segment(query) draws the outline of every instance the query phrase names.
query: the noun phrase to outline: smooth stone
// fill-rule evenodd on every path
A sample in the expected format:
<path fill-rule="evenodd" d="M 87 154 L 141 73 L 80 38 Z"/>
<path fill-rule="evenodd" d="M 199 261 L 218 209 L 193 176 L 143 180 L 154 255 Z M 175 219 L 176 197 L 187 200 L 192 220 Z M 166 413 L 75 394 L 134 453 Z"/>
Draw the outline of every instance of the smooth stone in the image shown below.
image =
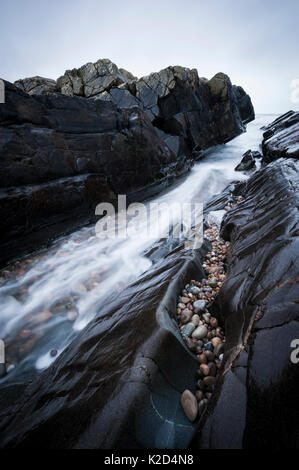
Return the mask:
<path fill-rule="evenodd" d="M 216 287 L 218 286 L 218 279 L 215 277 L 212 278 L 208 280 L 210 281 L 208 281 L 210 286 L 215 288 Z M 218 260 L 214 258 L 214 259 L 212 258 L 212 261 L 216 261 Z"/>
<path fill-rule="evenodd" d="M 216 378 L 212 376 L 208 376 L 203 379 L 205 385 L 209 387 L 210 386 L 214 386 L 216 382 Z"/>
<path fill-rule="evenodd" d="M 209 366 L 206 364 L 201 364 L 200 369 L 202 372 L 204 376 L 209 376 Z"/>
<path fill-rule="evenodd" d="M 224 354 L 220 354 L 219 359 L 221 362 L 223 360 L 224 356 Z"/>
<path fill-rule="evenodd" d="M 208 362 L 213 362 L 215 358 L 215 354 L 212 352 L 208 350 L 203 353 L 206 355 Z"/>
<path fill-rule="evenodd" d="M 196 295 L 200 294 L 201 290 L 201 289 L 195 286 L 193 286 L 188 289 L 190 293 L 194 294 L 192 295 Z"/>
<path fill-rule="evenodd" d="M 200 321 L 200 317 L 196 314 L 195 316 L 194 314 L 191 320 L 193 324 L 194 322 L 194 325 L 197 327 L 198 326 Z"/>
<path fill-rule="evenodd" d="M 196 398 L 199 403 L 204 397 L 204 395 L 202 391 L 201 390 L 197 390 L 196 394 Z"/>
<path fill-rule="evenodd" d="M 210 362 L 209 364 L 208 362 L 209 370 L 209 375 L 215 377 L 217 373 L 217 368 L 215 363 L 214 362 Z"/>
<path fill-rule="evenodd" d="M 203 314 L 202 317 L 205 321 L 205 322 L 209 324 L 210 322 L 210 316 L 207 314 Z"/>
<path fill-rule="evenodd" d="M 194 306 L 194 311 L 195 313 L 204 312 L 206 307 L 206 302 L 203 300 L 199 300 L 195 302 L 194 301 L 193 308 Z"/>
<path fill-rule="evenodd" d="M 198 354 L 198 359 L 201 364 L 207 364 L 207 358 L 205 354 L 200 354 L 199 356 Z"/>
<path fill-rule="evenodd" d="M 195 325 L 191 322 L 184 326 L 182 330 L 182 335 L 184 339 L 185 339 L 191 336 L 195 329 L 196 328 Z"/>
<path fill-rule="evenodd" d="M 180 322 L 184 325 L 190 322 L 191 319 L 193 314 L 191 310 L 187 309 L 184 309 L 181 313 Z"/>
<path fill-rule="evenodd" d="M 186 309 L 185 308 L 185 304 L 181 303 L 178 304 L 178 308 L 180 308 L 182 310 Z"/>
<path fill-rule="evenodd" d="M 218 326 L 218 320 L 215 318 L 213 316 L 210 320 L 210 324 L 212 328 L 217 328 Z"/>
<path fill-rule="evenodd" d="M 182 303 L 187 304 L 190 302 L 190 298 L 188 297 L 183 297 L 182 298 L 181 297 Z"/>
<path fill-rule="evenodd" d="M 190 422 L 194 422 L 196 420 L 198 413 L 198 403 L 196 398 L 192 393 L 191 391 L 187 390 L 182 394 L 181 399 L 181 404 L 185 413 Z"/>
<path fill-rule="evenodd" d="M 211 341 L 211 342 L 215 349 L 218 345 L 222 344 L 222 342 L 220 338 L 218 337 L 214 337 Z"/>
<path fill-rule="evenodd" d="M 208 329 L 204 325 L 200 325 L 202 326 L 197 327 L 193 333 L 193 335 L 192 333 L 193 338 L 200 340 L 206 337 L 207 333 L 208 333 Z"/>
<path fill-rule="evenodd" d="M 221 344 L 217 345 L 214 351 L 216 356 L 220 358 L 220 354 L 221 356 L 224 352 L 224 343 L 221 342 Z"/>
<path fill-rule="evenodd" d="M 196 345 L 192 339 L 188 337 L 186 340 L 186 344 L 189 349 L 193 352 L 196 352 Z"/>

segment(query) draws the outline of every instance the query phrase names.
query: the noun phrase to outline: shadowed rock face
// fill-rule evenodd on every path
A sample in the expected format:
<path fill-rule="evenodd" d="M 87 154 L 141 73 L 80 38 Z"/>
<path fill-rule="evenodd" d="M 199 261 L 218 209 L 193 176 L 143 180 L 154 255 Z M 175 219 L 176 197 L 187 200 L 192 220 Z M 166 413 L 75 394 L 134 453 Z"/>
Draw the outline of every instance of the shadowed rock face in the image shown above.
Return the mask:
<path fill-rule="evenodd" d="M 289 112 L 281 116 L 263 129 L 265 130 L 262 146 L 264 156 L 263 159 L 263 164 L 266 164 L 277 159 L 282 157 L 287 158 L 295 158 L 299 159 L 299 112 L 289 111 Z"/>
<path fill-rule="evenodd" d="M 29 96 L 6 81 L 6 103 L 0 106 L 0 150 L 1 166 L 0 170 L 1 204 L 0 214 L 6 229 L 1 231 L 1 262 L 3 263 L 11 257 L 23 254 L 22 247 L 37 247 L 62 231 L 77 226 L 79 222 L 89 222 L 94 214 L 94 208 L 98 203 L 116 200 L 116 194 L 127 194 L 131 199 L 145 197 L 167 185 L 171 179 L 190 169 L 190 164 L 183 159 L 178 161 L 167 145 L 160 139 L 146 114 L 139 108 L 118 110 L 114 104 L 74 97 L 70 97 L 54 94 Z"/>
<path fill-rule="evenodd" d="M 293 159 L 281 159 L 254 174 L 242 190 L 242 194 L 246 199 L 227 214 L 222 227 L 222 236 L 231 243 L 228 277 L 214 305 L 215 314 L 224 322 L 227 341 L 227 349 L 224 359 L 223 378 L 215 393 L 216 398 L 202 422 L 199 443 L 200 448 L 299 448 L 299 424 L 298 397 L 299 367 L 290 361 L 292 340 L 299 338 L 299 287 L 299 245 L 298 241 L 299 229 L 298 207 L 299 201 L 299 162 Z"/>

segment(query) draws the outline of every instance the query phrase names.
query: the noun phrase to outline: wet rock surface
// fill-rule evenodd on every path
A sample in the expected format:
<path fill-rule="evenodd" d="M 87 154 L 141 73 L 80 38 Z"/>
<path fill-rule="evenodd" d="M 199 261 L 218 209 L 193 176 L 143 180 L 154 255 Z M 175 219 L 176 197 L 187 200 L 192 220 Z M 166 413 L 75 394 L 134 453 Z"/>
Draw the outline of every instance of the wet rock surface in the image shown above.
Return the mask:
<path fill-rule="evenodd" d="M 186 348 L 177 325 L 176 310 L 177 294 L 191 277 L 200 272 L 204 275 L 201 267 L 203 256 L 207 249 L 206 244 L 201 251 L 194 253 L 181 247 L 168 255 L 138 280 L 116 296 L 112 296 L 95 318 L 45 372 L 18 397 L 18 403 L 12 407 L 7 404 L 10 394 L 14 393 L 15 387 L 6 392 L 6 406 L 2 409 L 0 431 L 1 446 L 64 448 L 132 448 L 136 447 L 183 448 L 187 447 L 198 426 L 189 421 L 180 405 L 181 395 L 186 388 L 195 393 L 195 376 L 199 361 Z"/>
<path fill-rule="evenodd" d="M 139 200 L 160 190 L 176 177 L 187 171 L 191 165 L 183 159 L 178 161 L 175 155 L 159 137 L 147 116 L 141 109 L 118 110 L 114 104 L 74 97 L 70 97 L 54 94 L 29 96 L 6 81 L 6 103 L 0 107 L 0 153 L 1 157 L 0 186 L 1 209 L 0 214 L 5 226 L 1 234 L 1 263 L 3 264 L 14 256 L 21 256 L 28 249 L 38 248 L 42 243 L 47 243 L 51 238 L 91 220 L 95 221 L 94 210 L 98 203 L 116 201 L 116 194 L 127 194 L 131 200 Z"/>
<path fill-rule="evenodd" d="M 297 389 L 299 381 L 299 368 L 290 359 L 292 341 L 299 336 L 298 282 L 299 278 L 298 213 L 299 166 L 296 159 L 280 159 L 256 173 L 250 178 L 242 192 L 246 199 L 228 213 L 223 222 L 221 236 L 231 242 L 228 277 L 213 305 L 213 313 L 224 324 L 227 343 L 221 371 L 222 376 L 215 390 L 215 399 L 210 404 L 200 426 L 200 436 L 196 444 L 203 448 L 266 448 L 271 449 L 298 448 L 298 422 Z"/>
<path fill-rule="evenodd" d="M 258 152 L 253 152 L 249 149 L 243 156 L 241 161 L 239 165 L 238 164 L 234 171 L 248 171 L 256 169 L 256 158 L 260 158 L 263 156 Z"/>
<path fill-rule="evenodd" d="M 281 116 L 264 128 L 264 139 L 262 144 L 263 156 L 262 164 L 267 164 L 282 157 L 285 158 L 299 158 L 299 112 L 289 111 L 289 112 Z"/>

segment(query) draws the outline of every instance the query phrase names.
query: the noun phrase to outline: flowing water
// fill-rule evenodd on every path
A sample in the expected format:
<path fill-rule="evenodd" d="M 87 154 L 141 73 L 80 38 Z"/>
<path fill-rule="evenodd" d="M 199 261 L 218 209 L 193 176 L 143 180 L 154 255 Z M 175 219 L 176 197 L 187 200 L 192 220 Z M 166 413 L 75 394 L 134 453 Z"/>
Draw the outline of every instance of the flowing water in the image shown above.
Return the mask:
<path fill-rule="evenodd" d="M 0 273 L 0 338 L 4 339 L 6 346 L 6 359 L 9 365 L 7 376 L 0 381 L 0 385 L 15 381 L 23 381 L 49 366 L 67 346 L 80 330 L 82 330 L 110 299 L 116 293 L 147 270 L 152 263 L 145 253 L 162 237 L 166 229 L 166 221 L 160 220 L 155 236 L 147 237 L 147 221 L 139 217 L 138 222 L 133 217 L 131 224 L 135 224 L 135 233 L 125 239 L 115 238 L 100 239 L 96 236 L 95 227 L 87 227 L 55 242 L 51 248 L 34 255 L 14 264 Z M 233 171 L 247 149 L 259 150 L 262 134 L 260 127 L 274 120 L 274 115 L 258 115 L 256 120 L 247 126 L 247 133 L 243 134 L 227 144 L 210 149 L 202 160 L 193 167 L 189 175 L 150 202 L 169 204 L 196 201 L 205 202 L 212 196 L 220 192 L 233 180 L 246 179 L 245 175 Z"/>

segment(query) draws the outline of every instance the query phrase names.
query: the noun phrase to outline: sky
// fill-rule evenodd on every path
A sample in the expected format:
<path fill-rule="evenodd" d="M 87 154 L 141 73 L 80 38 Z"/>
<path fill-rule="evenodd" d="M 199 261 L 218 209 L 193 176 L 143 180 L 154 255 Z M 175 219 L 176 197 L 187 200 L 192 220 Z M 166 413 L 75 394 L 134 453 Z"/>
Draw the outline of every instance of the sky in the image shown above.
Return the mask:
<path fill-rule="evenodd" d="M 293 0 L 112 0 L 12 0 L 8 2 L 0 1 L 0 77 L 12 82 L 18 79 L 38 75 L 55 79 L 64 74 L 65 70 L 79 67 L 88 62 L 94 62 L 101 58 L 108 58 L 118 65 L 140 77 L 172 65 L 178 65 L 197 69 L 200 76 L 210 78 L 220 71 L 229 75 L 233 83 L 242 86 L 250 95 L 257 113 L 282 113 L 292 109 L 299 110 L 299 75 L 298 38 L 299 0 Z"/>

